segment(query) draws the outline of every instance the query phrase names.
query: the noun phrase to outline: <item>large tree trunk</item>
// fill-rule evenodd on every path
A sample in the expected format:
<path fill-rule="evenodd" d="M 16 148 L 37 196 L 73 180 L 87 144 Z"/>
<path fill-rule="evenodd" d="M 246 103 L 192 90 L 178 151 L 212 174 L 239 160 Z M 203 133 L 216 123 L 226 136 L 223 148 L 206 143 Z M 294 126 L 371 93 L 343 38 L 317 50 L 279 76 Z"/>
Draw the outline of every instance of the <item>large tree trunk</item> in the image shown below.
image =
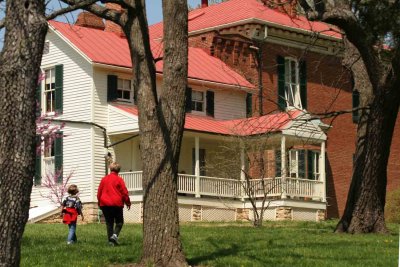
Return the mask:
<path fill-rule="evenodd" d="M 185 114 L 185 92 L 187 85 L 187 4 L 185 0 L 163 1 L 164 27 L 163 88 L 161 95 L 157 97 L 154 62 L 150 50 L 147 23 L 144 8 L 144 1 L 136 5 L 136 18 L 126 24 L 124 28 L 131 47 L 135 79 L 135 88 L 138 88 L 138 98 L 141 154 L 143 165 L 143 187 L 144 191 L 143 222 L 143 253 L 141 263 L 146 266 L 151 263 L 157 266 L 169 266 L 173 267 L 188 266 L 182 248 L 180 239 L 177 194 L 177 183 L 178 163 L 182 137 Z"/>
<path fill-rule="evenodd" d="M 47 23 L 44 17 L 44 1 L 13 0 L 6 2 L 6 27 L 4 47 L 0 57 L 0 155 L 0 266 L 19 266 L 20 260 L 20 250 L 21 240 L 28 217 L 30 198 L 34 173 L 35 141 L 35 114 L 36 102 L 35 93 L 43 48 L 47 27 Z"/>
<path fill-rule="evenodd" d="M 349 192 L 345 210 L 343 216 L 337 226 L 336 232 L 361 233 L 371 233 L 369 232 L 383 233 L 387 232 L 384 216 L 384 212 L 387 180 L 387 165 L 390 152 L 391 142 L 399 106 L 398 97 L 392 98 L 387 94 L 382 93 L 376 96 L 371 108 L 366 124 L 366 133 L 359 136 L 356 153 L 355 166 Z"/>
<path fill-rule="evenodd" d="M 400 94 L 398 87 L 395 83 L 391 83 L 391 88 L 383 87 L 374 90 L 364 64 L 357 49 L 353 45 L 345 39 L 346 50 L 343 62 L 345 66 L 350 68 L 353 74 L 355 90 L 360 91 L 361 101 L 361 106 L 370 108 L 360 110 L 361 114 L 358 125 L 357 136 L 357 142 L 353 174 L 346 205 L 344 213 L 336 228 L 336 232 L 361 233 L 368 233 L 372 232 L 383 233 L 387 232 L 384 216 L 384 212 L 387 180 L 387 165 L 389 156 L 392 137 L 398 113 Z M 389 83 L 390 79 L 386 81 Z"/>

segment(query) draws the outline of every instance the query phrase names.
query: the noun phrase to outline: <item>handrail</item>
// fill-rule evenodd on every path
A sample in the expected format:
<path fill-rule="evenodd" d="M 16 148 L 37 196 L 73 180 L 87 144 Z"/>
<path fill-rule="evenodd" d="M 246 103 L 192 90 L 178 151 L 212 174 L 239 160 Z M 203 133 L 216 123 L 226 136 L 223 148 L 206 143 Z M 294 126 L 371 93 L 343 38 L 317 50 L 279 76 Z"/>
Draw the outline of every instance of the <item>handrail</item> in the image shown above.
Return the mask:
<path fill-rule="evenodd" d="M 253 179 L 248 182 L 236 179 L 215 177 L 203 176 L 199 176 L 188 174 L 178 174 L 178 193 L 200 196 L 215 196 L 227 198 L 239 198 L 244 199 L 249 197 L 246 193 L 248 189 L 252 190 L 252 197 L 262 197 L 265 195 L 273 197 L 280 196 L 284 189 L 287 196 L 294 197 L 305 197 L 322 200 L 322 190 L 324 185 L 323 181 L 287 177 L 283 181 L 281 177 L 258 179 Z M 142 191 L 142 171 L 136 171 L 134 172 L 120 172 L 119 174 L 124 180 L 129 191 Z M 263 187 L 261 181 L 264 180 L 264 189 Z M 199 184 L 195 183 L 199 178 Z"/>

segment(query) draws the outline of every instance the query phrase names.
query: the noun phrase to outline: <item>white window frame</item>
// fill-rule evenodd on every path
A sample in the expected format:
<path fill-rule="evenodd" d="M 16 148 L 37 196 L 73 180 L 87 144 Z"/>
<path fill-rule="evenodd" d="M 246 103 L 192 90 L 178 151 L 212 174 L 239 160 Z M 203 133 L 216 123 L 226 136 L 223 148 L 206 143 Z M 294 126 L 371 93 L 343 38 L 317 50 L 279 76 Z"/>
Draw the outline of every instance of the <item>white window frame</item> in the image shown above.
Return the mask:
<path fill-rule="evenodd" d="M 56 170 L 55 169 L 55 153 L 54 149 L 55 145 L 55 140 L 56 139 L 47 137 L 45 135 L 41 137 L 41 152 L 42 150 L 41 157 L 41 176 L 44 177 L 50 176 L 54 176 Z M 51 140 L 51 144 L 47 143 Z"/>
<path fill-rule="evenodd" d="M 197 90 L 193 90 L 192 88 L 192 96 L 191 105 L 191 109 L 193 113 L 205 114 L 206 110 L 206 93 L 203 91 Z M 202 95 L 202 100 L 198 100 L 194 99 L 194 97 L 196 93 L 198 93 Z M 201 104 L 200 103 L 202 104 L 202 110 L 197 110 L 196 107 Z"/>
<path fill-rule="evenodd" d="M 288 156 L 289 156 L 288 172 L 290 178 L 300 178 L 299 175 L 299 161 L 298 150 L 292 149 L 293 150 L 289 150 Z"/>
<path fill-rule="evenodd" d="M 293 107 L 295 108 L 302 109 L 302 106 L 300 92 L 300 82 L 299 67 L 299 63 L 297 59 L 290 57 L 285 57 L 285 99 L 287 103 L 287 107 L 289 108 Z"/>
<path fill-rule="evenodd" d="M 55 66 L 53 66 L 43 70 L 44 74 L 44 79 L 41 84 L 41 107 L 43 112 L 42 113 L 46 115 L 51 116 L 55 115 Z M 48 93 L 52 94 L 50 97 L 50 103 L 51 107 L 49 111 L 48 112 L 47 98 L 47 94 L 50 94 Z M 46 88 L 47 83 L 50 82 L 50 88 L 48 91 Z M 47 74 L 50 73 L 50 75 Z"/>
<path fill-rule="evenodd" d="M 118 94 L 117 100 L 123 102 L 133 103 L 134 101 L 134 92 L 133 88 L 132 81 L 131 79 L 127 79 L 123 77 L 118 77 L 117 82 L 117 96 Z M 129 98 L 125 98 L 124 96 L 124 92 L 129 92 Z M 119 93 L 122 92 L 122 97 L 119 96 Z M 126 85 L 129 84 L 129 88 L 126 88 Z M 120 82 L 121 80 L 121 84 Z"/>
<path fill-rule="evenodd" d="M 313 162 L 313 177 L 309 177 L 309 179 L 318 181 L 320 177 L 320 172 L 321 162 L 322 158 L 320 152 L 316 151 L 312 151 L 314 152 L 313 156 L 314 156 L 312 160 Z"/>

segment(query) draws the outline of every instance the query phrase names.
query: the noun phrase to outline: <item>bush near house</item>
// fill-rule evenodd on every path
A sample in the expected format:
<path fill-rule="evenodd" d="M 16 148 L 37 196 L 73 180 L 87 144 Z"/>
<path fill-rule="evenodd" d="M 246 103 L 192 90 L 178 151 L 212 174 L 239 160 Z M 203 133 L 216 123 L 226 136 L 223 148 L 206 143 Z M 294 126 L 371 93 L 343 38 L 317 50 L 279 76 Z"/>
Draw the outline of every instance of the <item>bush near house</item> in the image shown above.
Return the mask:
<path fill-rule="evenodd" d="M 385 211 L 385 215 L 387 222 L 396 223 L 400 223 L 400 188 L 397 189 L 388 193 L 386 201 Z"/>
<path fill-rule="evenodd" d="M 330 221 L 318 223 L 312 222 L 272 222 L 266 221 L 261 228 L 253 228 L 250 223 L 184 223 L 181 227 L 181 233 L 186 256 L 191 266 L 204 267 L 247 267 L 282 266 L 311 267 L 338 266 L 342 267 L 373 266 L 397 266 L 398 254 L 398 225 L 389 225 L 392 234 L 388 235 L 371 234 L 367 235 L 357 235 L 337 234 L 333 233 L 337 221 Z M 122 266 L 139 261 L 141 252 L 142 224 L 126 224 L 122 230 L 120 237 L 120 247 L 110 247 L 105 239 L 106 231 L 104 224 L 93 224 L 79 225 L 77 230 L 78 244 L 70 246 L 66 245 L 67 227 L 61 224 L 27 224 L 23 239 L 21 267 L 43 266 L 62 267 L 66 266 L 83 267 Z"/>

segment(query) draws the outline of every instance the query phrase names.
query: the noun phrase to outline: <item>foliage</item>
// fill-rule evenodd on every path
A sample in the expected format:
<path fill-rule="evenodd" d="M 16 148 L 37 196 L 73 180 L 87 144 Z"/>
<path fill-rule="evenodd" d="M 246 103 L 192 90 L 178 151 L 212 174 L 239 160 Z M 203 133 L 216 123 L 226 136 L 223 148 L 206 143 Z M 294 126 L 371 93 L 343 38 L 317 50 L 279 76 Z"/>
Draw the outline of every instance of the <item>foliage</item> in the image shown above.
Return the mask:
<path fill-rule="evenodd" d="M 188 223 L 181 226 L 183 243 L 189 263 L 193 266 L 229 266 L 233 267 L 248 266 L 258 267 L 265 266 L 339 266 L 343 267 L 372 266 L 393 266 L 397 265 L 398 247 L 398 233 L 395 224 L 391 227 L 392 235 L 341 235 L 332 233 L 337 221 L 329 221 L 320 223 L 310 222 L 265 222 L 262 228 L 254 228 L 246 223 Z M 142 233 L 140 224 L 126 224 L 120 236 L 120 247 L 108 247 L 105 236 L 105 225 L 93 224 L 77 226 L 78 243 L 67 248 L 65 242 L 67 226 L 59 224 L 54 225 L 42 224 L 28 224 L 22 242 L 22 267 L 48 266 L 57 267 L 69 266 L 82 267 L 94 266 L 99 267 L 115 264 L 121 265 L 140 261 Z"/>
<path fill-rule="evenodd" d="M 72 171 L 67 175 L 63 176 L 63 178 L 61 182 L 59 182 L 59 176 L 63 174 L 63 170 L 56 170 L 55 173 L 47 174 L 45 175 L 45 179 L 43 180 L 41 185 L 42 187 L 47 189 L 45 193 L 40 192 L 41 196 L 48 199 L 53 203 L 58 205 L 61 206 L 64 196 L 66 196 L 67 192 L 68 186 L 69 181 L 73 175 L 73 171 Z"/>
<path fill-rule="evenodd" d="M 397 189 L 392 191 L 387 194 L 385 210 L 385 216 L 387 221 L 393 223 L 400 223 L 400 188 Z"/>

